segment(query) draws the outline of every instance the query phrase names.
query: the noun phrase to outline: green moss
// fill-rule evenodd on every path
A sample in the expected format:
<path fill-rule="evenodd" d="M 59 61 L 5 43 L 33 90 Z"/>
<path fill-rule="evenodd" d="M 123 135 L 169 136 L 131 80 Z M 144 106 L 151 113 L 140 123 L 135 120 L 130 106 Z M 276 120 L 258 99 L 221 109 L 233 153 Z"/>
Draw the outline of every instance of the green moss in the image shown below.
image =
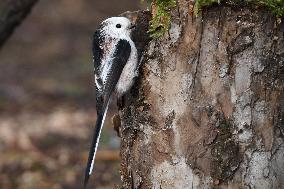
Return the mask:
<path fill-rule="evenodd" d="M 150 22 L 150 27 L 149 32 L 151 37 L 154 38 L 158 38 L 164 35 L 165 32 L 169 30 L 171 17 L 170 10 L 175 7 L 176 7 L 176 0 L 153 0 L 152 5 L 152 11 L 153 17 L 151 21 Z"/>
<path fill-rule="evenodd" d="M 194 11 L 196 15 L 198 14 L 202 7 L 211 5 L 215 3 L 219 3 L 226 2 L 230 4 L 238 5 L 239 4 L 248 4 L 259 5 L 267 7 L 275 14 L 278 16 L 283 16 L 284 14 L 284 0 L 196 0 L 194 8 Z"/>
<path fill-rule="evenodd" d="M 212 5 L 214 3 L 220 3 L 220 1 L 218 0 L 196 0 L 194 7 L 194 11 L 195 15 L 199 15 L 198 14 L 200 11 L 202 7 Z"/>
<path fill-rule="evenodd" d="M 284 0 L 257 0 L 257 2 L 266 6 L 275 14 L 278 16 L 284 16 Z"/>
<path fill-rule="evenodd" d="M 152 0 L 152 13 L 153 17 L 151 21 L 150 22 L 150 27 L 149 32 L 151 37 L 154 38 L 158 38 L 164 35 L 168 30 L 170 26 L 171 16 L 170 10 L 176 7 L 176 0 Z M 277 16 L 284 16 L 284 0 L 196 0 L 195 3 L 194 7 L 194 11 L 195 15 L 199 15 L 198 14 L 202 8 L 203 7 L 209 6 L 215 3 L 220 3 L 225 2 L 233 5 L 237 5 L 241 4 L 243 5 L 247 4 L 258 5 L 267 7 Z"/>

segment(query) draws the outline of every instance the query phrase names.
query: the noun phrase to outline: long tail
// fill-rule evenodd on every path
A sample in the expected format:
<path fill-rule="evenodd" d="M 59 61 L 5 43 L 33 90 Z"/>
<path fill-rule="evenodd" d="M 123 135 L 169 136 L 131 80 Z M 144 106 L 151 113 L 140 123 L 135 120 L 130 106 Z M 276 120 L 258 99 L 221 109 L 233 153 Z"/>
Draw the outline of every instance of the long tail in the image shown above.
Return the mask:
<path fill-rule="evenodd" d="M 103 114 L 98 114 L 97 117 L 96 125 L 93 136 L 91 147 L 89 153 L 87 165 L 85 173 L 84 184 L 84 188 L 86 188 L 89 178 L 92 173 L 93 168 L 94 166 L 95 156 L 96 154 L 99 141 L 101 132 L 104 122 L 108 107 L 108 103 Z"/>

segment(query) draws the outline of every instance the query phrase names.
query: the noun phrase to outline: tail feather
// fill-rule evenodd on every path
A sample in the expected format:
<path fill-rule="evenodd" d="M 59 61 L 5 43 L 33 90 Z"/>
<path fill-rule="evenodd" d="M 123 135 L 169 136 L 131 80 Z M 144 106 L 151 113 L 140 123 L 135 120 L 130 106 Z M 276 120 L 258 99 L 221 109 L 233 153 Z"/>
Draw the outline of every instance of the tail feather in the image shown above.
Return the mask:
<path fill-rule="evenodd" d="M 91 147 L 89 153 L 87 165 L 85 173 L 84 184 L 84 188 L 86 188 L 89 178 L 92 173 L 94 165 L 95 157 L 96 154 L 99 141 L 101 132 L 104 122 L 107 111 L 108 106 L 107 106 L 103 114 L 98 114 L 97 118 L 96 125 L 93 136 Z"/>

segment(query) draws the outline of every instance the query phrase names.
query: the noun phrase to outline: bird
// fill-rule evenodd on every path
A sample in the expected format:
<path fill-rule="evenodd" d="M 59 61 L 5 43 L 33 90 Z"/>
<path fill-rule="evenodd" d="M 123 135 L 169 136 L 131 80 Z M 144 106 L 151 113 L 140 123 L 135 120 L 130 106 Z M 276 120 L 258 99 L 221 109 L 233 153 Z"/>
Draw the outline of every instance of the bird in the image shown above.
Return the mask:
<path fill-rule="evenodd" d="M 133 85 L 136 77 L 138 76 L 138 62 L 137 49 L 131 38 L 131 34 L 135 26 L 127 17 L 111 17 L 101 22 L 101 23 L 93 34 L 93 57 L 96 94 L 96 102 L 97 118 L 87 164 L 84 181 L 84 188 L 86 188 L 89 178 L 93 171 L 95 158 L 102 128 L 104 123 L 112 93 L 116 94 L 118 98 L 122 97 Z"/>

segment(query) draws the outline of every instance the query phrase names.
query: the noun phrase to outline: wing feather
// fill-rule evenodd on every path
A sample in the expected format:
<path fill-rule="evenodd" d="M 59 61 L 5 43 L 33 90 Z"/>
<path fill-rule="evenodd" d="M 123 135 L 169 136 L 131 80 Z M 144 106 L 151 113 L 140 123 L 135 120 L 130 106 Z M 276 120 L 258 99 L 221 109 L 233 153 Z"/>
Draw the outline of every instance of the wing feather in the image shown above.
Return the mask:
<path fill-rule="evenodd" d="M 131 47 L 128 41 L 123 39 L 120 39 L 116 45 L 115 51 L 113 56 L 112 59 L 112 63 L 107 71 L 107 76 L 105 81 L 104 82 L 104 90 L 105 98 L 109 98 L 109 97 L 114 90 L 116 85 L 119 80 L 119 79 L 124 67 L 126 64 L 130 56 L 131 51 Z"/>
<path fill-rule="evenodd" d="M 102 23 L 95 32 L 93 36 L 93 56 L 94 62 L 95 74 L 98 74 L 99 68 L 101 67 L 101 63 L 103 58 L 104 51 L 103 53 L 103 44 L 105 43 L 106 37 L 103 31 L 103 29 L 104 25 Z"/>
<path fill-rule="evenodd" d="M 131 51 L 131 47 L 128 41 L 123 39 L 120 39 L 115 46 L 115 49 L 113 55 L 110 59 L 109 66 L 104 66 L 102 71 L 98 69 L 100 69 L 103 52 L 98 52 L 94 53 L 95 74 L 96 74 L 96 84 L 97 116 L 97 120 L 92 142 L 89 154 L 87 166 L 85 174 L 84 187 L 86 187 L 90 175 L 91 175 L 94 164 L 95 157 L 98 144 L 100 136 L 100 133 L 104 123 L 104 120 L 109 102 L 110 97 L 116 86 L 124 67 L 129 59 Z M 100 71 L 106 73 L 106 77 L 103 81 L 99 76 Z M 100 47 L 98 42 L 94 48 L 94 50 L 100 51 Z"/>

